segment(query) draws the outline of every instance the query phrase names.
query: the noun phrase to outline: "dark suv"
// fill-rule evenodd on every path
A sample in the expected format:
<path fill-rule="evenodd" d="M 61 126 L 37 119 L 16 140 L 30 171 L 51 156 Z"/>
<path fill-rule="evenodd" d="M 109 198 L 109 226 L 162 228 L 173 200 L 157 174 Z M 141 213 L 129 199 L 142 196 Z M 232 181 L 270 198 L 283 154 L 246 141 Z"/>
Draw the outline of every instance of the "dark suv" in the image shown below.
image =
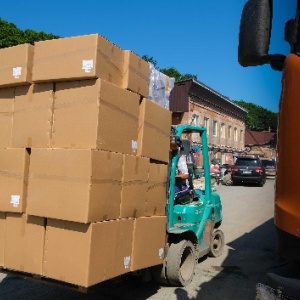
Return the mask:
<path fill-rule="evenodd" d="M 238 157 L 233 167 L 232 168 L 232 177 L 233 185 L 236 185 L 242 182 L 253 183 L 260 185 L 258 186 L 262 186 L 265 184 L 266 180 L 266 176 L 265 169 L 262 164 L 260 159 L 258 157 L 246 156 L 240 156 L 242 157 Z"/>

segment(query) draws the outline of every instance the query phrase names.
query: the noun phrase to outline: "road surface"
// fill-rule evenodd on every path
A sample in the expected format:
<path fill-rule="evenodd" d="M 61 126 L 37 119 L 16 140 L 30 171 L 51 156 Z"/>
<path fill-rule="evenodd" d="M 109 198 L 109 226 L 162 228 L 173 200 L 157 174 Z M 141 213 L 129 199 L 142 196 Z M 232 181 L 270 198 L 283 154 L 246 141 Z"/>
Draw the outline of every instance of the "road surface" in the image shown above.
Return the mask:
<path fill-rule="evenodd" d="M 127 276 L 120 281 L 112 281 L 98 285 L 92 293 L 87 295 L 80 292 L 67 289 L 60 287 L 18 278 L 0 273 L 0 300 L 28 299 L 32 300 L 39 299 L 45 300 L 60 299 L 87 299 L 110 300 L 122 299 L 139 300 L 143 299 L 160 300 L 214 300 L 255 299 L 255 287 L 257 283 L 264 283 L 266 271 L 278 263 L 275 248 L 275 232 L 273 220 L 274 208 L 273 204 L 274 192 L 274 180 L 267 180 L 265 187 L 245 186 L 218 186 L 217 191 L 221 196 L 223 204 L 223 222 L 220 228 L 224 231 L 226 243 L 224 254 L 217 258 L 206 258 L 197 266 L 196 275 L 192 283 L 184 288 L 177 288 L 160 286 L 152 282 L 144 283 L 137 278 Z"/>

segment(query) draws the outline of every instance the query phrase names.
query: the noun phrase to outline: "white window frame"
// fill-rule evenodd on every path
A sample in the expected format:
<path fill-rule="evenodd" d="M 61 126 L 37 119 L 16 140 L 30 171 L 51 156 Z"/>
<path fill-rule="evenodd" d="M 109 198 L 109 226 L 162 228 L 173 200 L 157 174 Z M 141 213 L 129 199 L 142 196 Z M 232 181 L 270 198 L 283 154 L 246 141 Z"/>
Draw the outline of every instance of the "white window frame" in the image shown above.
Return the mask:
<path fill-rule="evenodd" d="M 199 115 L 194 115 L 193 118 L 192 124 L 195 126 L 199 126 Z"/>
<path fill-rule="evenodd" d="M 234 129 L 234 141 L 238 141 L 238 131 L 236 127 Z"/>
<path fill-rule="evenodd" d="M 218 122 L 215 120 L 213 120 L 212 125 L 212 132 L 213 136 L 217 137 L 218 135 Z"/>
<path fill-rule="evenodd" d="M 225 138 L 225 123 L 222 123 L 220 127 L 220 132 L 221 138 Z"/>
<path fill-rule="evenodd" d="M 204 117 L 204 128 L 205 126 L 207 130 L 207 134 L 209 134 L 209 128 L 210 130 L 209 125 L 209 119 L 210 118 Z"/>
<path fill-rule="evenodd" d="M 232 130 L 232 126 L 230 125 L 228 125 L 228 139 L 231 139 Z"/>

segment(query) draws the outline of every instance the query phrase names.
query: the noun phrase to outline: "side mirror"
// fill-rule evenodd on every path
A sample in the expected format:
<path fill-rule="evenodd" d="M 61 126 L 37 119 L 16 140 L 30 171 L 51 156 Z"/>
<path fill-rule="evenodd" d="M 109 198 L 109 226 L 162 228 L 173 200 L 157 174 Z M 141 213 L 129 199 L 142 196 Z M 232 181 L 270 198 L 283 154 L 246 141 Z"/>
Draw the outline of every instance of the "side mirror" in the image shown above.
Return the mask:
<path fill-rule="evenodd" d="M 273 0 L 248 0 L 244 7 L 241 18 L 239 39 L 238 58 L 240 65 L 244 67 L 261 65 L 269 63 L 272 69 L 279 71 L 283 70 L 285 55 L 279 54 L 269 54 L 269 45 L 270 45 L 273 9 Z"/>
<path fill-rule="evenodd" d="M 243 9 L 240 26 L 239 40 L 238 55 L 238 60 L 241 66 L 247 67 L 248 66 L 254 66 L 261 65 L 265 64 L 269 62 L 269 54 L 268 56 L 271 35 L 272 15 L 272 0 L 248 0 Z"/>

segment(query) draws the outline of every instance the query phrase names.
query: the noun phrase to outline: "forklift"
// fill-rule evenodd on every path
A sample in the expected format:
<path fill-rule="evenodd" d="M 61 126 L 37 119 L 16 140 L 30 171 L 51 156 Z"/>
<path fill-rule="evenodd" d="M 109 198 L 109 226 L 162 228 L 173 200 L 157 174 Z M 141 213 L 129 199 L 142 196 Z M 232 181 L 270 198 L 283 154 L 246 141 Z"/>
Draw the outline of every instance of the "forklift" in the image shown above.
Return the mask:
<path fill-rule="evenodd" d="M 169 169 L 168 199 L 166 208 L 168 220 L 167 227 L 167 242 L 165 252 L 165 258 L 162 266 L 153 267 L 153 274 L 156 280 L 162 283 L 172 286 L 187 286 L 193 279 L 196 266 L 200 258 L 206 255 L 216 257 L 221 256 L 224 246 L 224 235 L 222 231 L 218 229 L 222 222 L 222 207 L 220 196 L 216 193 L 212 191 L 208 148 L 207 131 L 205 127 L 200 127 L 188 125 L 172 126 L 170 143 L 171 147 Z M 193 160 L 187 160 L 189 173 L 190 191 L 188 195 L 183 196 L 185 199 L 175 199 L 175 185 L 177 165 L 180 155 L 193 155 L 191 144 L 192 140 L 197 142 L 200 146 L 204 171 L 201 178 L 204 181 L 202 186 L 196 186 L 192 184 L 199 176 L 199 172 L 195 171 Z M 183 145 L 183 151 L 178 150 Z"/>

